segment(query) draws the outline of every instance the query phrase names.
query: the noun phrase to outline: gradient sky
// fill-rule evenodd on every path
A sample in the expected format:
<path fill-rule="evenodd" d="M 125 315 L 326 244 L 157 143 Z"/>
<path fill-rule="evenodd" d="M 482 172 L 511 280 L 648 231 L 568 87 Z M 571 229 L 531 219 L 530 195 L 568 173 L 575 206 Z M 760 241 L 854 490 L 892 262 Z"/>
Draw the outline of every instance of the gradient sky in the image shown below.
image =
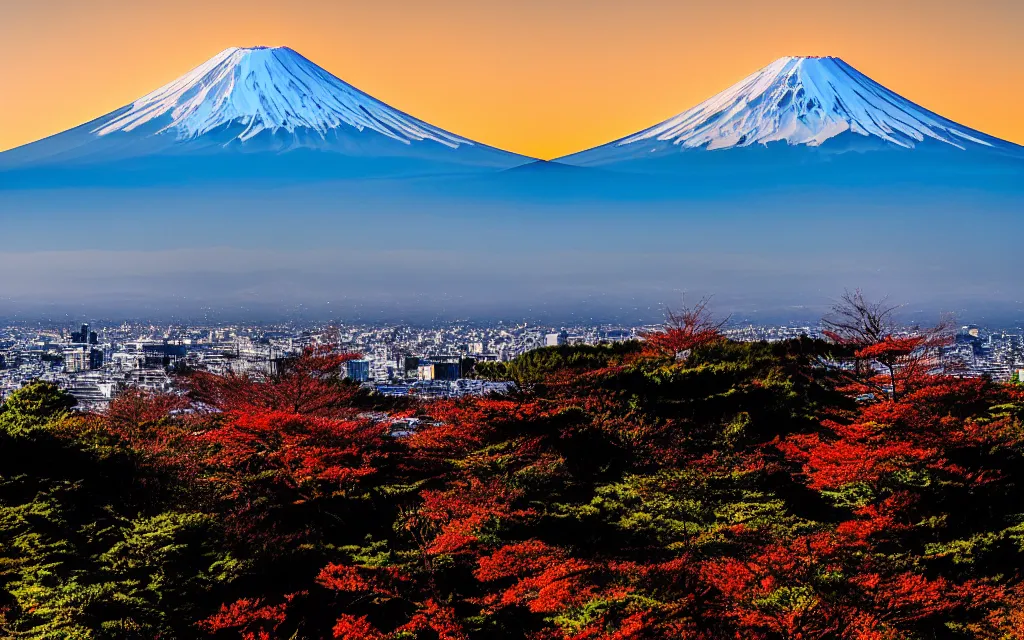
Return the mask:
<path fill-rule="evenodd" d="M 551 158 L 607 142 L 679 113 L 783 55 L 837 55 L 893 90 L 955 121 L 1024 144 L 1024 46 L 1020 40 L 1024 3 L 1020 0 L 882 0 L 795 2 L 756 0 L 637 0 L 614 2 L 602 0 L 435 0 L 428 2 L 309 0 L 178 0 L 164 3 L 115 0 L 0 0 L 0 149 L 9 148 L 70 128 L 124 105 L 170 81 L 228 46 L 288 45 L 358 88 L 422 119 L 478 141 L 533 156 Z"/>

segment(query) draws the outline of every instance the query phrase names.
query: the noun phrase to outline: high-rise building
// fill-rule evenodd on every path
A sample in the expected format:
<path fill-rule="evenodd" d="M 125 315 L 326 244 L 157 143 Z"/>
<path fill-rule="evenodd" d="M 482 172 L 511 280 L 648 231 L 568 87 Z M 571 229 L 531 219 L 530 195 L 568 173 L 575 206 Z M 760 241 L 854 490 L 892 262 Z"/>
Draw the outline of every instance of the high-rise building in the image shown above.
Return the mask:
<path fill-rule="evenodd" d="M 88 370 L 88 353 L 84 348 L 66 349 L 63 354 L 64 360 L 64 368 L 66 372 L 73 373 Z"/>
<path fill-rule="evenodd" d="M 71 342 L 74 344 L 85 344 L 89 342 L 90 335 L 88 329 L 88 324 L 82 324 L 80 332 L 71 332 Z"/>
<path fill-rule="evenodd" d="M 365 359 L 360 359 L 356 360 L 349 360 L 344 363 L 345 371 L 345 377 L 355 382 L 367 382 L 370 377 L 370 361 Z"/>
<path fill-rule="evenodd" d="M 69 373 L 75 373 L 85 371 L 102 369 L 104 357 L 102 351 L 97 349 L 90 349 L 86 347 L 77 347 L 75 348 L 66 349 L 63 353 L 65 371 Z"/>

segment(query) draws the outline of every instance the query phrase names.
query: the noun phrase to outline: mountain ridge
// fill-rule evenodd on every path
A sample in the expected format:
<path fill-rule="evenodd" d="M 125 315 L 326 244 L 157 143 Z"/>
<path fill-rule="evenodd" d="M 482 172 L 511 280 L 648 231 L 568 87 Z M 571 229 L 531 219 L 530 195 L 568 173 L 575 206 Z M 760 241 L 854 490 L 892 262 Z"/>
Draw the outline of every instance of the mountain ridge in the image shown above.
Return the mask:
<path fill-rule="evenodd" d="M 681 114 L 610 143 L 545 162 L 485 145 L 419 120 L 354 87 L 287 47 L 228 48 L 180 77 L 125 106 L 78 127 L 0 154 L 0 188 L 101 184 L 134 186 L 263 180 L 288 182 L 385 177 L 427 177 L 468 173 L 505 173 L 521 184 L 527 175 L 541 176 L 546 191 L 559 185 L 550 176 L 572 176 L 582 189 L 589 182 L 570 167 L 693 175 L 696 181 L 704 175 L 769 182 L 803 171 L 819 173 L 823 184 L 850 170 L 865 176 L 903 170 L 902 163 L 948 175 L 980 170 L 1009 158 L 1012 171 L 1024 169 L 1024 148 L 949 120 L 893 92 L 837 58 L 828 56 L 783 57 Z M 930 151 L 912 154 L 874 154 L 861 161 L 851 157 L 893 149 Z"/>

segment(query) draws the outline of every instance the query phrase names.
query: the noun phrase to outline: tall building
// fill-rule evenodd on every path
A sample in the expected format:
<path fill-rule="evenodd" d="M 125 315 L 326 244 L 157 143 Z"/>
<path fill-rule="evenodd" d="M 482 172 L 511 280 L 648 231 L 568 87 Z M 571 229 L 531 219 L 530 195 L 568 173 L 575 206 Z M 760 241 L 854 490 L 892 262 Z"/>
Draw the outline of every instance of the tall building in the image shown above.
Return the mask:
<path fill-rule="evenodd" d="M 71 332 L 71 342 L 75 344 L 85 344 L 89 343 L 90 335 L 87 324 L 82 324 L 79 332 Z"/>
<path fill-rule="evenodd" d="M 78 347 L 76 348 L 66 349 L 63 353 L 65 371 L 69 373 L 75 373 L 85 371 L 102 369 L 103 363 L 103 352 L 97 349 L 90 349 L 86 347 Z"/>
<path fill-rule="evenodd" d="M 355 382 L 367 382 L 370 377 L 370 361 L 365 359 L 349 360 L 344 363 L 345 371 L 345 377 Z"/>

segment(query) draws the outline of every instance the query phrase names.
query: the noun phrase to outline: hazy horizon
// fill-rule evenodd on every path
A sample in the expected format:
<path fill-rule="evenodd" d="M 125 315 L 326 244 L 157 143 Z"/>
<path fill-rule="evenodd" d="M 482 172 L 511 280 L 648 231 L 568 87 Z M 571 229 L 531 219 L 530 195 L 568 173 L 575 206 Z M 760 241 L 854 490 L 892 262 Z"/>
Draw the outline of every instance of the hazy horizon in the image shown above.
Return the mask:
<path fill-rule="evenodd" d="M 978 192 L 964 188 L 919 192 L 904 188 L 785 193 L 764 189 L 718 197 L 652 198 L 589 201 L 571 196 L 528 199 L 436 196 L 417 189 L 403 195 L 395 182 L 374 187 L 339 183 L 316 188 L 188 189 L 0 191 L 0 208 L 18 213 L 5 223 L 5 244 L 0 253 L 0 271 L 6 274 L 0 302 L 22 314 L 58 309 L 137 315 L 148 308 L 190 313 L 207 308 L 272 310 L 303 305 L 308 309 L 349 308 L 352 314 L 377 317 L 523 317 L 540 311 L 550 317 L 619 317 L 624 310 L 659 309 L 687 296 L 711 295 L 730 313 L 785 316 L 796 308 L 823 309 L 846 288 L 863 288 L 916 308 L 938 311 L 968 309 L 1012 315 L 1024 294 L 1015 256 L 1024 221 L 1019 218 L 1016 193 Z"/>

